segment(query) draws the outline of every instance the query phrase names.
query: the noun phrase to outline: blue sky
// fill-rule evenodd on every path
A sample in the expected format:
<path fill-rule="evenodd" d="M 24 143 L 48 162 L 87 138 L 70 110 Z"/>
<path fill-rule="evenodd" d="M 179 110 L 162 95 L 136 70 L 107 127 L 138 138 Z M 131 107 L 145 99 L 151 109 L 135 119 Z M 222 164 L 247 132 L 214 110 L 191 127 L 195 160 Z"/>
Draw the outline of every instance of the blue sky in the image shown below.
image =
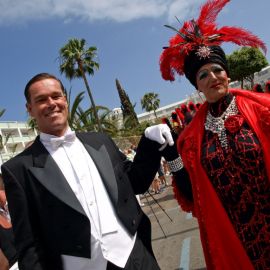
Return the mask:
<path fill-rule="evenodd" d="M 194 90 L 184 77 L 178 77 L 175 82 L 171 83 L 162 80 L 159 70 L 159 58 L 163 46 L 167 45 L 169 39 L 174 33 L 162 25 L 169 24 L 181 28 L 173 16 L 178 17 L 181 21 L 193 18 L 197 18 L 200 5 L 205 1 L 197 0 L 65 0 L 0 0 L 0 37 L 1 70 L 0 109 L 7 109 L 0 121 L 26 121 L 28 117 L 25 108 L 25 101 L 23 93 L 24 87 L 28 80 L 34 75 L 41 72 L 47 72 L 52 73 L 62 79 L 66 88 L 71 89 L 73 97 L 80 92 L 85 90 L 83 82 L 78 79 L 70 81 L 59 73 L 58 50 L 71 38 L 85 38 L 88 46 L 96 46 L 98 50 L 98 59 L 100 67 L 93 77 L 89 77 L 89 81 L 96 104 L 105 106 L 111 109 L 121 106 L 115 84 L 117 77 L 133 103 L 137 103 L 135 109 L 138 114 L 142 112 L 140 100 L 146 92 L 155 92 L 159 94 L 162 106 L 178 101 L 191 94 Z M 227 25 L 245 27 L 263 39 L 270 50 L 269 20 L 270 0 L 253 1 L 249 0 L 231 0 L 220 14 L 217 21 L 219 26 Z M 238 47 L 229 45 L 223 46 L 226 53 L 230 53 Z M 89 100 L 86 94 L 83 106 L 89 106 Z M 269 53 L 266 56 L 269 61 Z"/>

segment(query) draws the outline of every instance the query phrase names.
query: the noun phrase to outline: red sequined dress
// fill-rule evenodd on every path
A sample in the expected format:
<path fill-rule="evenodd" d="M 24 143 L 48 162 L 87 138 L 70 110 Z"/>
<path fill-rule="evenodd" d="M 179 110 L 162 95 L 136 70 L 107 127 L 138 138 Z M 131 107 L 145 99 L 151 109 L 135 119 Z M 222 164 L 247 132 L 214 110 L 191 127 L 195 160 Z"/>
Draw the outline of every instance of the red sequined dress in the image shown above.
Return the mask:
<path fill-rule="evenodd" d="M 261 145 L 257 137 L 248 124 L 239 114 L 239 126 L 230 130 L 230 128 L 226 129 L 228 147 L 222 148 L 218 135 L 208 130 L 205 130 L 202 147 L 201 158 L 203 166 L 222 204 L 234 227 L 236 232 L 244 247 L 255 269 L 261 270 L 270 269 L 270 184 L 267 178 L 267 173 L 265 169 L 264 159 Z M 219 116 L 225 111 L 234 96 L 230 94 L 218 102 L 209 106 L 210 113 L 215 117 Z"/>

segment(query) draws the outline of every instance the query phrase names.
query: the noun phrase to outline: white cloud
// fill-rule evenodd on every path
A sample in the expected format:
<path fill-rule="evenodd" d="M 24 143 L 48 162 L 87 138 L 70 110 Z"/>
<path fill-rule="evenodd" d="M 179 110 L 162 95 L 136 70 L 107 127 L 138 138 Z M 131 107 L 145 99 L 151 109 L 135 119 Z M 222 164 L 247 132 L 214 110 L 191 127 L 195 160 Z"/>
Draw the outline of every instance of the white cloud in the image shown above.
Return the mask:
<path fill-rule="evenodd" d="M 187 1 L 179 0 L 174 0 L 170 5 L 167 12 L 168 14 L 168 18 L 170 22 L 174 22 L 176 17 L 181 21 L 187 20 L 188 19 L 189 20 L 193 18 L 197 18 L 199 14 L 199 9 L 204 0 L 191 0 Z"/>
<path fill-rule="evenodd" d="M 195 6 L 195 10 L 197 13 L 199 4 L 203 0 L 22 0 L 0 0 L 0 23 L 18 23 L 43 19 L 49 19 L 52 17 L 61 17 L 67 22 L 74 18 L 91 21 L 105 19 L 121 22 L 130 21 L 136 19 L 148 17 L 158 17 L 164 15 L 171 19 L 176 16 L 180 19 L 188 17 L 190 18 L 190 12 L 192 12 Z"/>

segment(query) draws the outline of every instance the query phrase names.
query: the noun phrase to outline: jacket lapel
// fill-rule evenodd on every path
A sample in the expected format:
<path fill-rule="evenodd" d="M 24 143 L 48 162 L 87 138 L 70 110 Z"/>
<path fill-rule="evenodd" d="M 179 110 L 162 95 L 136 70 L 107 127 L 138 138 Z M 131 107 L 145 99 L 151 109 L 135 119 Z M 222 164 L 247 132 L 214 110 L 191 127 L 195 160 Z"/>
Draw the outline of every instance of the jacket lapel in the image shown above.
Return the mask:
<path fill-rule="evenodd" d="M 37 138 L 32 146 L 33 148 L 33 159 L 34 163 L 32 167 L 29 168 L 30 171 L 39 182 L 49 191 L 56 197 L 72 208 L 84 215 L 86 215 L 82 207 L 61 171 L 51 156 L 40 141 L 38 136 Z"/>
<path fill-rule="evenodd" d="M 115 175 L 113 167 L 108 151 L 107 151 L 105 146 L 103 145 L 98 149 L 96 149 L 90 145 L 90 144 L 83 141 L 82 141 L 86 149 L 90 155 L 94 162 L 100 174 L 102 180 L 114 205 L 117 205 L 118 197 L 118 189 Z"/>

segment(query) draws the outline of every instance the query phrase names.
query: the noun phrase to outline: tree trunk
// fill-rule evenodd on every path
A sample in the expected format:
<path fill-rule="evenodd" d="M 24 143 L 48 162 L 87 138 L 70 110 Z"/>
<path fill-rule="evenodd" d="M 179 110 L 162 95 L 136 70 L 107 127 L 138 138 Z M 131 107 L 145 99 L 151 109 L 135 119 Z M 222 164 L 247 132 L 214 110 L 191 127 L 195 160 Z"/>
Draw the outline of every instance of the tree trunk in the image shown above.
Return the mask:
<path fill-rule="evenodd" d="M 89 86 L 88 82 L 86 78 L 85 73 L 82 67 L 82 64 L 80 63 L 78 63 L 81 71 L 84 82 L 90 99 L 92 105 L 95 118 L 97 122 L 98 127 L 98 131 L 101 132 L 103 131 L 101 125 L 100 120 L 98 116 L 95 103 Z"/>
<path fill-rule="evenodd" d="M 243 89 L 244 80 L 242 78 L 241 81 L 241 89 Z"/>
<path fill-rule="evenodd" d="M 251 88 L 252 90 L 254 86 L 254 74 L 252 74 L 251 76 L 250 74 Z"/>

